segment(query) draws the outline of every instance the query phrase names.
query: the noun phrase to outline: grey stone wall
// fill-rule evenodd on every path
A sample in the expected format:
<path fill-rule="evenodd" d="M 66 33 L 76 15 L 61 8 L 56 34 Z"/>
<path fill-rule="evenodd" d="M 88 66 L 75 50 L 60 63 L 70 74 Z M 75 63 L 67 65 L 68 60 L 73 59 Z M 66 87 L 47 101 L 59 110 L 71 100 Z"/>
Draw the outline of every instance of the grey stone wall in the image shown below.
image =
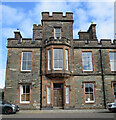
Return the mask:
<path fill-rule="evenodd" d="M 17 104 L 18 104 L 21 109 L 36 109 L 40 108 L 40 102 L 41 86 L 40 69 L 40 48 L 34 49 L 16 48 L 10 48 L 8 49 L 7 64 L 7 68 L 6 79 L 5 96 L 5 100 L 6 100 L 12 103 Z M 20 91 L 19 93 L 20 84 L 24 84 L 22 83 L 27 83 L 31 84 L 31 103 L 27 105 L 24 105 L 20 104 Z M 22 72 L 21 69 L 21 55 L 22 51 L 32 51 L 32 71 L 28 73 L 29 72 Z"/>

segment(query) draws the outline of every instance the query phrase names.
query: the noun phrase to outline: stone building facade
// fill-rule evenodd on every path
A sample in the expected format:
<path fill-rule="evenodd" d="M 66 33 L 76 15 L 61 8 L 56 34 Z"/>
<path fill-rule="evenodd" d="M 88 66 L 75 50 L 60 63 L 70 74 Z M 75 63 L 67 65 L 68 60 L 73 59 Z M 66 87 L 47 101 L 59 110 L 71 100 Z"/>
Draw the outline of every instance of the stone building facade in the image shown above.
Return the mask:
<path fill-rule="evenodd" d="M 5 100 L 19 105 L 20 109 L 53 109 L 57 108 L 68 109 L 76 109 L 87 108 L 85 109 L 94 108 L 105 108 L 108 102 L 112 102 L 115 101 L 116 84 L 116 65 L 115 67 L 116 59 L 116 40 L 114 40 L 112 44 L 111 40 L 106 39 L 98 41 L 96 34 L 96 24 L 92 23 L 89 28 L 86 32 L 79 31 L 79 39 L 73 39 L 73 13 L 67 11 L 64 17 L 62 12 L 53 12 L 51 17 L 48 12 L 42 12 L 42 16 L 41 25 L 33 24 L 33 38 L 23 38 L 19 30 L 14 32 L 15 36 L 14 38 L 8 38 L 8 42 L 7 46 L 8 50 L 7 59 L 6 75 L 5 88 Z"/>

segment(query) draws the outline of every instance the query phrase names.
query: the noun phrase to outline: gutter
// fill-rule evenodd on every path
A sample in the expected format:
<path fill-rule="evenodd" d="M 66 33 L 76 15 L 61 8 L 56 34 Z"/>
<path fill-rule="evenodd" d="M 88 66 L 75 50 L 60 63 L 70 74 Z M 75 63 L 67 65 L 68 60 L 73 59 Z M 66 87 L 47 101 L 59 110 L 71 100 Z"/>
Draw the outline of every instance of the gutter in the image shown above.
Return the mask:
<path fill-rule="evenodd" d="M 103 92 L 104 104 L 104 109 L 106 109 L 106 98 L 105 89 L 104 76 L 103 66 L 102 57 L 101 49 L 99 50 L 100 54 L 100 58 L 101 68 L 101 72 L 102 80 Z"/>

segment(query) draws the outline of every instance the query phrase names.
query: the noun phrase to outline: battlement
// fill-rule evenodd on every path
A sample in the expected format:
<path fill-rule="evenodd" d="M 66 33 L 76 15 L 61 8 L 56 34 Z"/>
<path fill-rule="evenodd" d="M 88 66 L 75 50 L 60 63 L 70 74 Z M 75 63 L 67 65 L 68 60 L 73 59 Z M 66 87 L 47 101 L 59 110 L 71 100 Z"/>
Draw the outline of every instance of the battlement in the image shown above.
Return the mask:
<path fill-rule="evenodd" d="M 41 24 L 33 24 L 33 29 L 42 30 L 42 28 Z"/>
<path fill-rule="evenodd" d="M 71 12 L 66 12 L 66 16 L 63 16 L 63 12 L 52 12 L 52 16 L 50 16 L 49 12 L 42 12 L 42 21 L 49 20 L 53 20 L 51 21 L 56 20 L 66 20 L 64 21 L 68 20 L 73 21 L 73 13 Z"/>
<path fill-rule="evenodd" d="M 112 44 L 111 39 L 101 39 L 99 43 L 98 40 L 90 41 L 92 40 L 86 40 L 74 39 L 73 42 L 74 48 L 78 48 L 76 47 L 80 48 L 78 47 L 86 48 L 84 47 L 89 48 L 90 47 L 95 48 L 99 48 L 97 47 L 102 48 L 111 48 L 109 47 L 114 48 L 115 48 L 116 44 L 116 40 L 114 40 Z"/>
<path fill-rule="evenodd" d="M 19 40 L 20 39 L 14 38 L 8 38 L 7 41 L 8 39 L 7 48 L 28 48 L 41 47 L 42 41 L 41 43 L 42 39 L 35 39 L 33 42 L 32 38 L 23 38 Z"/>

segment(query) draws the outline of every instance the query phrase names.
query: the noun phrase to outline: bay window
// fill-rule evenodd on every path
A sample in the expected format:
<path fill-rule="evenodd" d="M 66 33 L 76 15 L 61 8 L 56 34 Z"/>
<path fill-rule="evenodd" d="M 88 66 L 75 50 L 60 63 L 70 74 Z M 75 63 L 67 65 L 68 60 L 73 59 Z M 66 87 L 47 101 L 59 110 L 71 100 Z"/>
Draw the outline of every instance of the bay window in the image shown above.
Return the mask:
<path fill-rule="evenodd" d="M 56 47 L 52 47 L 54 48 L 48 48 L 46 54 L 47 52 L 47 62 L 46 60 L 47 66 L 46 64 L 47 68 L 48 71 L 53 70 L 67 70 L 68 72 L 69 67 L 68 62 L 69 64 L 69 58 L 67 57 L 69 57 L 68 53 L 69 55 L 69 51 L 66 47 L 66 49 L 63 47 L 58 47 L 60 48 Z"/>

